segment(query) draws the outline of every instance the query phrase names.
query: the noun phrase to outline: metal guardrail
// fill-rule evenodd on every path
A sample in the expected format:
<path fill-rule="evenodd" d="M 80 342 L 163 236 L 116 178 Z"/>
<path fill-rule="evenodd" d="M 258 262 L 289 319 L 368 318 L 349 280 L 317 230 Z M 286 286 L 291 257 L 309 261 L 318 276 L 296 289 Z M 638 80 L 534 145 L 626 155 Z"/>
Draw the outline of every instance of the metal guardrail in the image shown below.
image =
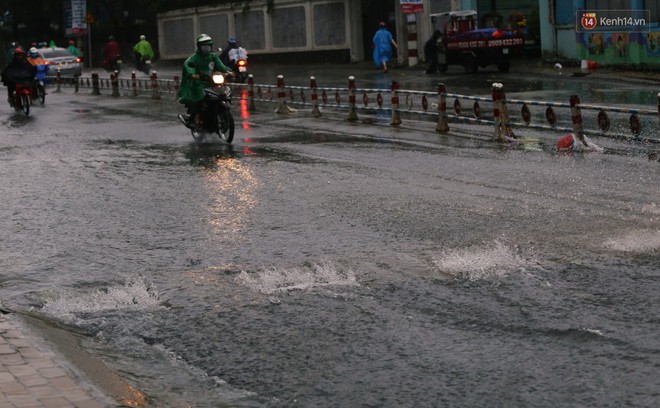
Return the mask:
<path fill-rule="evenodd" d="M 511 128 L 574 132 L 606 137 L 655 143 L 660 143 L 660 127 L 648 121 L 643 128 L 640 117 L 660 116 L 660 92 L 658 96 L 658 110 L 582 104 L 577 95 L 571 96 L 569 103 L 512 99 L 506 99 L 503 84 L 492 84 L 491 97 L 448 93 L 444 84 L 439 84 L 436 92 L 408 90 L 400 90 L 395 80 L 389 89 L 357 88 L 354 77 L 348 77 L 348 87 L 318 87 L 314 77 L 310 77 L 310 86 L 284 85 L 284 77 L 279 75 L 276 84 L 255 84 L 251 75 L 246 84 L 234 83 L 230 86 L 243 90 L 239 97 L 248 101 L 250 110 L 256 110 L 255 102 L 277 104 L 276 112 L 282 114 L 291 113 L 302 107 L 310 108 L 313 116 L 321 116 L 321 110 L 347 111 L 347 120 L 354 121 L 359 119 L 357 114 L 377 114 L 381 119 L 385 116 L 390 117 L 390 125 L 397 126 L 402 123 L 401 118 L 427 118 L 437 122 L 436 131 L 443 133 L 449 131 L 449 123 L 467 123 L 494 126 L 493 139 L 514 141 L 518 137 Z M 55 86 L 74 86 L 77 92 L 80 88 L 91 88 L 93 94 L 100 94 L 102 90 L 110 90 L 113 96 L 121 96 L 119 90 L 130 90 L 130 96 L 147 95 L 159 100 L 162 94 L 177 94 L 180 84 L 179 78 L 159 79 L 154 71 L 149 78 L 120 78 L 116 75 L 110 74 L 109 78 L 102 78 L 95 74 L 88 77 L 58 77 L 55 81 Z M 515 105 L 520 111 L 510 117 L 509 109 Z M 582 110 L 598 113 L 594 116 L 583 117 Z M 453 100 L 450 112 L 447 108 L 447 100 Z M 465 101 L 472 102 L 471 109 L 466 109 Z M 545 108 L 541 112 L 536 108 Z"/>

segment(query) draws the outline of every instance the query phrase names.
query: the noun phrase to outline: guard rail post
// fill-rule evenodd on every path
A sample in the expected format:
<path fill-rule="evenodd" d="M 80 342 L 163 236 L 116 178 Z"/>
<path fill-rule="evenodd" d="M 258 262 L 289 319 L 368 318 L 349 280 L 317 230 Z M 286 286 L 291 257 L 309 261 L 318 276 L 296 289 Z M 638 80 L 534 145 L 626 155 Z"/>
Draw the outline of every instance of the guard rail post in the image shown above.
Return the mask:
<path fill-rule="evenodd" d="M 152 71 L 151 76 L 152 97 L 152 99 L 160 99 L 159 87 L 157 77 L 157 73 L 156 71 Z"/>
<path fill-rule="evenodd" d="M 500 101 L 500 115 L 503 126 L 504 137 L 515 138 L 515 135 L 511 127 L 510 122 L 508 107 L 506 103 L 506 96 L 504 90 L 504 85 L 500 83 L 501 96 Z"/>
<path fill-rule="evenodd" d="M 111 83 L 112 91 L 111 96 L 115 97 L 119 97 L 120 96 L 119 91 L 119 79 L 118 77 L 119 75 L 117 71 L 113 71 L 115 72 L 111 74 Z"/>
<path fill-rule="evenodd" d="M 659 92 L 657 96 L 658 100 L 658 115 L 660 121 L 660 94 Z"/>
<path fill-rule="evenodd" d="M 174 78 L 174 100 L 177 101 L 178 101 L 179 96 L 178 95 L 180 87 L 180 79 L 178 75 L 175 75 Z"/>
<path fill-rule="evenodd" d="M 439 82 L 438 87 L 438 95 L 439 99 L 438 104 L 438 123 L 436 127 L 436 131 L 442 133 L 446 133 L 450 130 L 448 124 L 446 113 L 446 89 L 445 84 Z"/>
<path fill-rule="evenodd" d="M 80 74 L 76 73 L 74 75 L 74 89 L 75 93 L 77 93 L 79 92 L 79 88 Z"/>
<path fill-rule="evenodd" d="M 98 73 L 92 73 L 92 94 L 95 95 L 101 95 L 100 90 L 99 77 Z"/>
<path fill-rule="evenodd" d="M 136 71 L 132 71 L 131 76 L 131 96 L 133 97 L 137 97 L 137 84 Z"/>
<path fill-rule="evenodd" d="M 493 139 L 495 141 L 503 141 L 503 127 L 501 113 L 501 105 L 500 101 L 503 97 L 502 88 L 503 85 L 499 83 L 493 83 L 492 86 L 493 115 L 494 119 L 494 125 L 495 129 Z"/>
<path fill-rule="evenodd" d="M 61 92 L 61 72 L 60 68 L 57 69 L 56 78 L 56 82 L 57 86 L 55 91 L 53 91 L 57 93 Z"/>
<path fill-rule="evenodd" d="M 256 111 L 256 107 L 254 101 L 254 79 L 253 74 L 248 74 L 248 112 L 252 112 Z"/>
<path fill-rule="evenodd" d="M 581 112 L 579 105 L 580 104 L 580 100 L 578 95 L 570 95 L 570 104 L 571 116 L 573 128 L 573 132 L 577 135 L 583 134 L 583 122 Z"/>
<path fill-rule="evenodd" d="M 284 75 L 278 75 L 277 77 L 278 97 L 279 101 L 278 106 L 275 111 L 275 113 L 282 114 L 286 114 L 291 113 L 297 111 L 293 108 L 287 106 L 286 101 L 286 94 L 284 80 Z"/>
<path fill-rule="evenodd" d="M 314 76 L 311 76 L 310 79 L 311 98 L 312 106 L 312 111 L 311 113 L 313 117 L 321 117 L 321 113 L 319 109 L 318 98 L 318 93 L 316 79 Z M 660 97 L 659 95 L 659 99 L 660 101 Z M 660 105 L 659 108 L 660 110 Z"/>
<path fill-rule="evenodd" d="M 348 86 L 349 94 L 348 98 L 349 102 L 348 121 L 357 121 L 358 119 L 355 106 L 356 101 L 355 90 L 356 87 L 355 82 L 355 76 L 348 76 Z"/>
<path fill-rule="evenodd" d="M 400 116 L 398 110 L 399 105 L 398 90 L 399 85 L 397 81 L 392 81 L 391 86 L 392 93 L 391 100 L 391 105 L 392 112 L 390 125 L 395 126 L 401 125 L 401 121 Z"/>

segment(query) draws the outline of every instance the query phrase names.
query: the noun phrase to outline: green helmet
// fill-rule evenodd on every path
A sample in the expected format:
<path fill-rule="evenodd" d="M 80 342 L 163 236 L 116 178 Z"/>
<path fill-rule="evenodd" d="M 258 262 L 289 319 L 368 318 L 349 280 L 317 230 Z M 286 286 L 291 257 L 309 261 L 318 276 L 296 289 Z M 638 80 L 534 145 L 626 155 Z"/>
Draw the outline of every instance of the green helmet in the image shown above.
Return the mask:
<path fill-rule="evenodd" d="M 211 45 L 213 44 L 213 40 L 212 39 L 209 35 L 205 34 L 199 34 L 196 39 L 196 43 L 198 46 L 203 45 Z"/>

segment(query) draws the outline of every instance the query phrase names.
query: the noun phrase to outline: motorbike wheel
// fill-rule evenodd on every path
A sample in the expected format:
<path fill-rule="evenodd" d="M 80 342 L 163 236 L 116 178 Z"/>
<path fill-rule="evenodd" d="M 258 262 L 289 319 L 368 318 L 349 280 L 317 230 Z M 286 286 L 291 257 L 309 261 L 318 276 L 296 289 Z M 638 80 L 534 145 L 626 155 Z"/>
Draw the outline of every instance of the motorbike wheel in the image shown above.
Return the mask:
<path fill-rule="evenodd" d="M 39 101 L 41 105 L 44 105 L 45 103 L 45 95 L 46 97 L 45 87 L 41 85 L 37 85 L 37 96 Z"/>
<path fill-rule="evenodd" d="M 28 95 L 24 94 L 22 94 L 21 97 L 21 107 L 26 116 L 29 115 L 30 107 L 30 99 Z"/>
<path fill-rule="evenodd" d="M 221 140 L 228 144 L 231 144 L 233 140 L 235 129 L 234 119 L 232 113 L 227 109 L 221 109 L 218 113 L 218 134 Z"/>

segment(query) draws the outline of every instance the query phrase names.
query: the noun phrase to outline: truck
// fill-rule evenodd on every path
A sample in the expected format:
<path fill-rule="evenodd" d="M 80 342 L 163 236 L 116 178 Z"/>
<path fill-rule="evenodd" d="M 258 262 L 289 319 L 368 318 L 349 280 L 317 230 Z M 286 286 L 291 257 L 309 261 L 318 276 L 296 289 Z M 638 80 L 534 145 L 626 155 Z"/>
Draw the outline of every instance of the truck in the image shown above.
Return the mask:
<path fill-rule="evenodd" d="M 473 9 L 432 14 L 431 16 L 435 29 L 441 32 L 438 42 L 438 60 L 440 72 L 446 72 L 448 65 L 463 65 L 467 73 L 476 73 L 479 67 L 484 67 L 495 64 L 500 72 L 508 72 L 512 56 L 522 55 L 525 43 L 522 32 L 516 29 L 500 28 L 477 28 L 477 23 L 474 17 L 477 13 Z"/>

